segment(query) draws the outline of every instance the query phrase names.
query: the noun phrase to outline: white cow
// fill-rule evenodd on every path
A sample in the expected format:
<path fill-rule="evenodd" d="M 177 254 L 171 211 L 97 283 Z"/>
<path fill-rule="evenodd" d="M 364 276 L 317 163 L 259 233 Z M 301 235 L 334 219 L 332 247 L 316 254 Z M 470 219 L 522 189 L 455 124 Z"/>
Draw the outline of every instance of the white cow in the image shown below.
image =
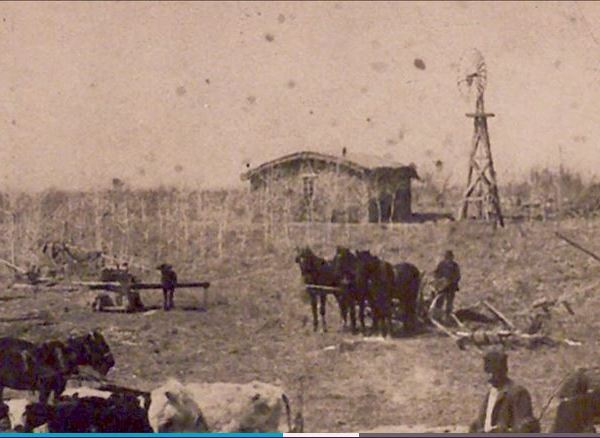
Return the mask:
<path fill-rule="evenodd" d="M 155 432 L 292 432 L 291 413 L 288 398 L 280 387 L 258 381 L 253 381 L 247 384 L 225 383 L 191 383 L 183 384 L 173 379 L 150 393 L 152 401 L 149 411 L 150 423 Z"/>

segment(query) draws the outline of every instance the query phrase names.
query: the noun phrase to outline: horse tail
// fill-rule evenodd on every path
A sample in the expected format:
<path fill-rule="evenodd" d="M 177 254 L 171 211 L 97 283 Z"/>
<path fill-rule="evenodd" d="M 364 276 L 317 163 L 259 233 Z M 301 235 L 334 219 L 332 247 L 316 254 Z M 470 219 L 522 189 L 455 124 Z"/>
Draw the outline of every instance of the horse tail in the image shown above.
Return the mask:
<path fill-rule="evenodd" d="M 282 393 L 281 397 L 285 406 L 286 413 L 286 417 L 288 429 L 288 431 L 292 432 L 292 425 L 291 410 L 289 400 L 286 394 Z"/>

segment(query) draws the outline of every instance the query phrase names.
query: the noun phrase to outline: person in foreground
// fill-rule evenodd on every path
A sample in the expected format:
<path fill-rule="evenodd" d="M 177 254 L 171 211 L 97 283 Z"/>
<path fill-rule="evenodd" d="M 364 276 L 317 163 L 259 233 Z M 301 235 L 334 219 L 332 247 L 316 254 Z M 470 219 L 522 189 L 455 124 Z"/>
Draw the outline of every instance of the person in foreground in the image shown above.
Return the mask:
<path fill-rule="evenodd" d="M 474 433 L 540 433 L 540 422 L 534 417 L 530 393 L 524 387 L 512 381 L 508 376 L 508 359 L 506 353 L 497 349 L 484 354 L 484 370 L 489 376 L 490 387 L 481 405 L 477 419 L 470 426 L 469 432 Z"/>
<path fill-rule="evenodd" d="M 557 394 L 559 399 L 554 421 L 549 432 L 552 433 L 596 433 L 594 420 L 599 407 L 600 394 L 590 388 L 591 384 L 588 377 L 585 372 L 585 369 L 579 369 L 562 384 Z"/>

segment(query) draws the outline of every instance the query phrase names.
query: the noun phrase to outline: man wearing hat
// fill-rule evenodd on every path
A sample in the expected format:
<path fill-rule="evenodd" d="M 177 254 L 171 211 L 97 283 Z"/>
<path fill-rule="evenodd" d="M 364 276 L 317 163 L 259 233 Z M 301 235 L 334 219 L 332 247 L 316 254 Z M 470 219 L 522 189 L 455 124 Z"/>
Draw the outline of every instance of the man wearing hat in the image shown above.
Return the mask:
<path fill-rule="evenodd" d="M 444 254 L 443 258 L 437 266 L 434 272 L 435 283 L 435 287 L 437 294 L 435 308 L 441 310 L 445 302 L 445 312 L 446 320 L 450 322 L 453 309 L 453 303 L 456 291 L 459 291 L 459 284 L 461 277 L 459 265 L 454 260 L 454 255 L 451 250 L 447 250 Z"/>
<path fill-rule="evenodd" d="M 532 404 L 530 394 L 524 387 L 513 382 L 508 376 L 508 360 L 505 352 L 498 350 L 493 350 L 484 355 L 484 372 L 488 374 L 490 387 L 480 408 L 478 418 L 470 425 L 470 433 L 540 433 L 539 421 L 533 416 Z"/>

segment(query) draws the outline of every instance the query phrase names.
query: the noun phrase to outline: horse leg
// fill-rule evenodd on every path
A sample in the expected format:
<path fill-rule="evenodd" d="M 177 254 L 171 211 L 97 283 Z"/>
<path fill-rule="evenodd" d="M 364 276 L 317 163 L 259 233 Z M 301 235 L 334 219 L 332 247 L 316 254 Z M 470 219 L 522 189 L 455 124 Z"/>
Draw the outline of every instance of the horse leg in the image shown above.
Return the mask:
<path fill-rule="evenodd" d="M 362 333 L 364 334 L 366 330 L 365 319 L 365 304 L 366 306 L 365 300 L 361 298 L 360 300 L 359 298 L 359 317 L 361 325 Z"/>
<path fill-rule="evenodd" d="M 67 382 L 66 379 L 61 376 L 56 378 L 56 379 L 53 383 L 52 391 L 54 404 L 55 404 L 58 398 L 64 391 L 66 387 Z"/>
<path fill-rule="evenodd" d="M 416 322 L 417 318 L 416 311 L 417 311 L 416 307 L 416 300 L 410 300 L 410 302 L 406 302 L 405 306 L 404 331 L 409 334 L 414 332 L 416 327 Z"/>
<path fill-rule="evenodd" d="M 48 388 L 46 383 L 40 385 L 39 392 L 39 403 L 46 405 L 52 391 Z"/>
<path fill-rule="evenodd" d="M 315 294 L 311 292 L 309 292 L 310 296 L 311 306 L 313 317 L 313 331 L 317 332 L 318 328 L 318 321 L 317 302 L 317 298 Z"/>
<path fill-rule="evenodd" d="M 352 333 L 355 334 L 357 333 L 356 314 L 356 302 L 354 298 L 351 298 L 350 301 L 349 305 L 350 309 L 349 308 L 351 324 L 352 329 Z"/>
<path fill-rule="evenodd" d="M 326 298 L 327 298 L 326 294 L 322 293 L 320 293 L 320 311 L 322 323 L 323 332 L 327 332 L 326 313 Z"/>
<path fill-rule="evenodd" d="M 347 307 L 346 298 L 343 292 L 341 293 L 337 293 L 334 295 L 337 303 L 340 314 L 340 315 L 342 322 L 342 326 L 340 330 L 343 332 L 347 325 L 347 315 L 348 311 Z"/>
<path fill-rule="evenodd" d="M 163 288 L 163 310 L 166 311 L 168 310 L 168 290 Z"/>
<path fill-rule="evenodd" d="M 340 313 L 342 318 L 343 324 L 343 329 L 346 329 L 348 325 L 348 318 L 349 306 L 348 302 L 347 297 L 342 297 L 340 301 Z"/>
<path fill-rule="evenodd" d="M 169 309 L 173 309 L 174 307 L 174 289 L 170 289 L 172 290 L 169 290 Z"/>

